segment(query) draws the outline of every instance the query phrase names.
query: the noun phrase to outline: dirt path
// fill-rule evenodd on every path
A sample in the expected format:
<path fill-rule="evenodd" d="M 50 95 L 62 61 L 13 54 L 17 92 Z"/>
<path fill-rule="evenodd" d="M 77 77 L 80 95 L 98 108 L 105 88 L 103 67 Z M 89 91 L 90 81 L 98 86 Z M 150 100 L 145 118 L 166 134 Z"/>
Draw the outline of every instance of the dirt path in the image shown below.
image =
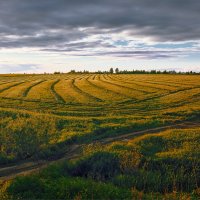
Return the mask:
<path fill-rule="evenodd" d="M 200 127 L 200 122 L 181 122 L 183 123 L 179 123 L 172 125 L 165 126 L 149 129 L 144 130 L 140 131 L 137 131 L 132 133 L 124 134 L 119 136 L 108 138 L 103 139 L 101 143 L 104 144 L 110 143 L 116 141 L 125 141 L 134 138 L 135 136 L 147 134 L 152 133 L 156 133 L 167 130 L 172 129 L 183 129 L 195 127 Z"/>
<path fill-rule="evenodd" d="M 72 145 L 70 146 L 68 151 L 61 157 L 63 158 L 55 158 L 54 160 L 46 161 L 48 160 L 28 161 L 24 161 L 11 166 L 4 167 L 0 168 L 0 181 L 4 181 L 12 179 L 16 177 L 16 176 L 29 174 L 33 172 L 38 171 L 46 167 L 51 164 L 53 164 L 60 161 L 73 159 L 79 156 L 82 145 L 80 144 L 76 144 L 78 145 Z M 97 141 L 103 144 L 107 144 L 116 141 L 126 141 L 126 140 L 134 138 L 135 136 L 152 133 L 157 133 L 165 130 L 177 128 L 182 129 L 196 127 L 200 127 L 200 123 L 186 122 L 179 123 L 172 125 L 166 126 L 139 131 L 118 136 L 99 140 Z"/>
<path fill-rule="evenodd" d="M 79 154 L 79 150 L 81 147 L 81 145 L 72 145 L 69 150 L 69 151 L 66 152 L 62 158 L 57 159 L 48 161 L 48 160 L 29 161 L 24 161 L 11 166 L 0 168 L 0 181 L 3 181 L 12 179 L 19 175 L 25 175 L 30 173 L 36 171 L 40 170 L 46 167 L 51 164 L 53 164 L 59 161 L 76 158 Z"/>

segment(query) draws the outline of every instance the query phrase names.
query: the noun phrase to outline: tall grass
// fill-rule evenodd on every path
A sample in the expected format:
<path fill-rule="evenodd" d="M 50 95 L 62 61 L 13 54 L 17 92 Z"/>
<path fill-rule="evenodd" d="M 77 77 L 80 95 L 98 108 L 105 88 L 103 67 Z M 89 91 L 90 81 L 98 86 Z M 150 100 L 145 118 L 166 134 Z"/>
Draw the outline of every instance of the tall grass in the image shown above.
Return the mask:
<path fill-rule="evenodd" d="M 146 130 L 187 121 L 198 124 L 200 113 L 200 76 L 176 75 L 176 79 L 171 75 L 127 75 L 65 74 L 57 74 L 53 75 L 46 75 L 0 76 L 0 134 L 0 166 L 11 162 L 16 163 L 21 160 L 28 159 L 50 158 L 52 156 L 62 155 L 71 143 L 85 145 L 81 159 L 68 163 L 64 166 L 54 166 L 38 175 L 20 178 L 8 184 L 3 188 L 9 188 L 8 193 L 16 198 L 30 195 L 34 198 L 66 198 L 85 199 L 90 198 L 145 199 L 167 199 L 190 198 L 196 198 L 199 193 L 200 162 L 199 129 L 173 130 L 156 134 L 150 134 L 135 138 L 129 141 L 110 143 L 107 138 L 113 139 L 118 136 L 142 130 Z M 94 144 L 87 146 L 89 144 L 101 140 L 107 145 Z M 37 194 L 37 190 L 41 195 Z"/>

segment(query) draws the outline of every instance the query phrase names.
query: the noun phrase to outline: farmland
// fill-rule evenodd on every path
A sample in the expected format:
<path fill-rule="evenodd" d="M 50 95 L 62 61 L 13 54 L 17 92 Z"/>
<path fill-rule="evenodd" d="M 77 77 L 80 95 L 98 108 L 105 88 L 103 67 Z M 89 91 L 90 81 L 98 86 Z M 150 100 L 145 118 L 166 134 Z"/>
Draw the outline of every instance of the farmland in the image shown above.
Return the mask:
<path fill-rule="evenodd" d="M 81 198 L 87 199 L 96 193 L 96 198 L 108 199 L 112 198 L 121 199 L 123 194 L 125 199 L 141 197 L 145 199 L 163 198 L 165 194 L 168 199 L 177 198 L 182 194 L 184 199 L 189 195 L 193 195 L 195 200 L 199 194 L 200 174 L 199 164 L 200 140 L 199 128 L 200 124 L 200 75 L 130 74 L 70 74 L 18 75 L 0 75 L 0 167 L 12 166 L 25 161 L 52 160 L 63 158 L 73 145 L 79 145 L 77 153 L 82 155 L 74 160 L 66 159 L 39 172 L 7 182 L 3 182 L 2 187 L 15 197 L 29 198 L 19 188 L 26 183 L 31 183 L 40 186 L 41 191 L 45 191 L 43 196 L 32 196 L 32 198 L 52 199 L 56 196 L 47 196 L 48 191 L 52 191 L 51 195 L 56 193 L 51 189 L 60 185 L 58 198 L 78 198 L 79 193 Z M 94 193 L 84 191 L 83 186 L 89 188 L 93 185 Z M 72 192 L 75 187 L 79 188 L 80 193 Z M 64 188 L 69 186 L 72 190 L 63 192 Z M 56 175 L 55 185 L 51 182 Z M 106 191 L 112 196 L 105 196 Z M 6 180 L 5 175 L 0 175 Z"/>

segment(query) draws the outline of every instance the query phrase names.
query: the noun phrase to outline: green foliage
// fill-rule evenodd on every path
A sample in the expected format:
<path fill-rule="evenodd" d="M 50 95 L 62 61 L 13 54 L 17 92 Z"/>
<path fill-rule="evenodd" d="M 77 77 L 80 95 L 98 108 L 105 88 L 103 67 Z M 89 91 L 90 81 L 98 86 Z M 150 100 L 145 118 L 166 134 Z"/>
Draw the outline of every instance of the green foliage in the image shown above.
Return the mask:
<path fill-rule="evenodd" d="M 165 132 L 158 134 L 153 134 L 137 137 L 131 141 L 127 142 L 116 142 L 112 144 L 103 146 L 98 143 L 84 147 L 83 155 L 86 157 L 77 162 L 79 167 L 77 173 L 72 175 L 88 177 L 89 171 L 90 173 L 97 164 L 103 167 L 105 163 L 112 168 L 112 161 L 106 162 L 104 160 L 101 165 L 101 160 L 97 155 L 113 154 L 117 156 L 119 165 L 116 165 L 119 170 L 115 175 L 110 177 L 113 183 L 120 187 L 126 187 L 130 188 L 134 186 L 136 189 L 148 192 L 154 191 L 155 192 L 173 192 L 173 190 L 191 192 L 196 189 L 197 189 L 200 183 L 200 167 L 199 169 L 200 163 L 199 157 L 200 147 L 195 141 L 199 141 L 199 129 L 174 130 Z M 96 179 L 95 175 L 89 177 Z M 90 159 L 92 158 L 98 158 L 96 159 Z"/>
<path fill-rule="evenodd" d="M 115 154 L 107 152 L 97 152 L 77 162 L 74 167 L 72 173 L 75 177 L 76 176 L 90 177 L 97 180 L 106 180 L 111 178 L 118 174 L 120 170 L 120 165 L 118 157 Z"/>
<path fill-rule="evenodd" d="M 143 72 L 133 71 L 140 74 L 125 75 L 116 69 L 115 73 L 112 68 L 110 73 L 88 74 L 87 71 L 83 74 L 73 72 L 69 74 L 58 73 L 53 75 L 27 75 L 19 76 L 11 75 L 1 76 L 0 91 L 0 164 L 3 165 L 11 162 L 15 162 L 29 158 L 48 159 L 61 158 L 68 149 L 68 145 L 73 144 L 79 145 L 91 143 L 99 140 L 105 144 L 88 145 L 84 148 L 82 157 L 72 162 L 60 163 L 49 167 L 35 176 L 30 176 L 12 181 L 8 191 L 14 195 L 14 199 L 26 197 L 49 199 L 61 198 L 68 199 L 72 198 L 79 199 L 121 199 L 125 198 L 130 199 L 182 199 L 195 198 L 199 195 L 200 175 L 200 146 L 199 129 L 173 130 L 153 135 L 153 129 L 167 125 L 175 125 L 178 121 L 186 124 L 185 120 L 198 123 L 200 110 L 199 97 L 199 76 L 176 75 L 176 79 L 171 75 L 158 75 L 154 70 L 148 75 Z M 149 134 L 138 137 L 135 133 L 147 129 Z M 116 135 L 120 141 L 123 136 L 126 140 L 110 144 Z M 127 141 L 129 137 L 135 139 Z"/>
<path fill-rule="evenodd" d="M 122 189 L 111 184 L 99 183 L 90 180 L 86 180 L 81 178 L 75 178 L 65 177 L 57 178 L 53 180 L 45 179 L 42 181 L 37 177 L 22 177 L 17 179 L 9 186 L 7 192 L 15 198 L 19 197 L 25 199 L 77 199 L 75 198 L 82 199 L 131 199 L 131 192 L 128 190 Z"/>
<path fill-rule="evenodd" d="M 183 156 L 188 150 L 188 145 L 192 145 L 192 141 L 199 141 L 199 128 L 187 130 L 174 130 L 161 133 L 141 136 L 127 142 L 116 142 L 112 144 L 102 145 L 98 143 L 84 147 L 82 158 L 72 162 L 66 162 L 51 166 L 39 173 L 38 175 L 19 178 L 15 179 L 7 189 L 8 195 L 18 198 L 25 198 L 28 196 L 33 198 L 52 199 L 71 199 L 75 198 L 82 199 L 150 199 L 176 199 L 185 198 L 198 199 L 199 191 L 200 178 L 199 157 L 199 146 L 189 149 L 195 151 L 188 157 Z M 169 151 L 173 148 L 181 149 L 182 154 L 173 154 Z M 153 150 L 153 144 L 156 148 L 156 151 Z M 183 151 L 185 147 L 187 151 Z M 41 193 L 34 192 L 36 190 Z"/>
<path fill-rule="evenodd" d="M 113 68 L 110 68 L 109 72 L 112 74 L 113 74 L 114 70 Z"/>
<path fill-rule="evenodd" d="M 141 140 L 137 143 L 139 147 L 142 154 L 146 156 L 152 156 L 156 154 L 158 152 L 159 152 L 165 148 L 165 143 L 163 142 L 165 142 L 163 138 L 162 137 L 150 136 L 144 140 Z"/>
<path fill-rule="evenodd" d="M 41 198 L 41 194 L 45 191 L 45 186 L 43 182 L 37 177 L 33 176 L 27 177 L 20 177 L 15 180 L 8 188 L 8 193 L 11 194 L 17 198 L 30 199 L 37 199 Z"/>
<path fill-rule="evenodd" d="M 39 151 L 51 144 L 56 142 L 58 138 L 57 139 L 57 135 L 55 127 L 55 122 L 48 118 L 35 117 L 31 118 L 17 118 L 13 120 L 10 120 L 4 127 L 4 128 L 0 133 L 0 142 L 1 156 L 0 163 L 4 163 L 6 160 L 6 156 L 9 162 L 9 158 L 18 159 L 22 159 L 27 158 L 35 154 L 39 153 Z"/>

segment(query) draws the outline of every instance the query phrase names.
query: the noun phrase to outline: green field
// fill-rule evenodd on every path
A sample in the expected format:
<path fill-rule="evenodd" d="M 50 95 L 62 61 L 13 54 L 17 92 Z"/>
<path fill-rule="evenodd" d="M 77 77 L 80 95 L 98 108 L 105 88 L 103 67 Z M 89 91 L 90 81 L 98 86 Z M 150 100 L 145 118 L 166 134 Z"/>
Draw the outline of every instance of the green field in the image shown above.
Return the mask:
<path fill-rule="evenodd" d="M 200 84 L 200 75 L 128 74 L 74 74 L 19 75 L 0 75 L 0 193 L 0 199 L 25 199 L 29 198 L 36 199 L 198 199 L 200 192 Z M 15 177 L 24 173 L 26 176 Z M 41 163 L 35 167 L 36 162 Z"/>

